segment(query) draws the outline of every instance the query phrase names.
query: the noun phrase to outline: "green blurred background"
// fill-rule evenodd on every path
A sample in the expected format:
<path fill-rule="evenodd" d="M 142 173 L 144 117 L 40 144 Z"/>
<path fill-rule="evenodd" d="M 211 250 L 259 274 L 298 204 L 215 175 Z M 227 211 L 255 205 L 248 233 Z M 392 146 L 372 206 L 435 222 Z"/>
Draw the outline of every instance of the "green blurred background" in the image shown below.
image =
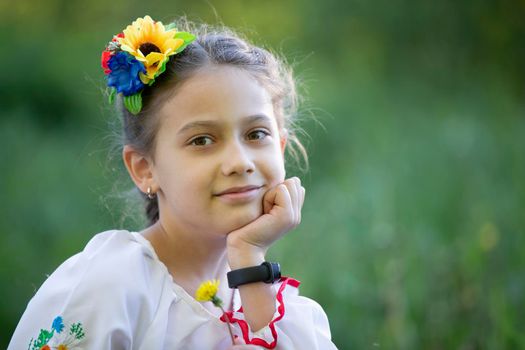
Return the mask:
<path fill-rule="evenodd" d="M 142 229 L 143 219 L 128 195 L 133 185 L 125 172 L 118 152 L 111 152 L 113 115 L 103 96 L 104 80 L 99 61 L 105 44 L 135 18 L 147 14 L 166 23 L 181 14 L 210 23 L 222 22 L 245 33 L 256 43 L 282 52 L 295 66 L 308 102 L 302 107 L 311 167 L 308 174 L 300 174 L 308 191 L 301 226 L 271 249 L 271 258 L 281 262 L 285 273 L 302 281 L 302 293 L 315 299 L 324 307 L 330 319 L 333 338 L 340 349 L 525 349 L 525 1 L 498 1 L 332 0 L 184 2 L 27 0 L 1 1 L 0 6 L 0 114 L 1 181 L 0 262 L 0 348 L 5 347 L 30 297 L 52 271 L 69 256 L 79 251 L 94 234 L 111 228 Z"/>

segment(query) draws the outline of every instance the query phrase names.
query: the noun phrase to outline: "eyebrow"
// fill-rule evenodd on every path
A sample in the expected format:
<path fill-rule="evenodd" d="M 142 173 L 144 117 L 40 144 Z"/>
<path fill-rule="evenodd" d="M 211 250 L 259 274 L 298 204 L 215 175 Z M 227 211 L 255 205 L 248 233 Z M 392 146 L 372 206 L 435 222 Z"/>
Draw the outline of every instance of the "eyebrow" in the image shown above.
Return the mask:
<path fill-rule="evenodd" d="M 181 134 L 191 129 L 201 127 L 217 127 L 220 123 L 216 121 L 212 120 L 200 120 L 198 121 L 190 122 L 183 126 L 177 133 Z M 264 114 L 257 114 L 253 115 L 243 118 L 242 124 L 250 124 L 258 122 L 266 122 L 271 123 L 271 118 Z"/>

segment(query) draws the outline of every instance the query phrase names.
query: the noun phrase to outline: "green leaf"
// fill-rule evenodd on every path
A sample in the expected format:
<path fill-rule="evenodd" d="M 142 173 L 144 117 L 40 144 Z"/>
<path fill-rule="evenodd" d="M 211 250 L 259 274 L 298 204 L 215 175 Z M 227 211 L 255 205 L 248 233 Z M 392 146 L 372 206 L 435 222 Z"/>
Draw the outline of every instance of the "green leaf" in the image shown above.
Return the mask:
<path fill-rule="evenodd" d="M 174 39 L 181 39 L 189 43 L 195 40 L 195 36 L 193 34 L 186 32 L 177 32 L 175 36 L 174 35 Z"/>
<path fill-rule="evenodd" d="M 134 115 L 136 115 L 141 111 L 142 107 L 142 99 L 140 91 L 139 93 L 129 96 L 124 96 L 124 104 L 127 110 Z"/>
<path fill-rule="evenodd" d="M 111 88 L 111 90 L 109 94 L 108 100 L 110 104 L 113 104 L 115 99 L 116 94 L 116 90 L 115 88 Z"/>
<path fill-rule="evenodd" d="M 81 323 L 75 323 L 77 324 L 72 324 L 70 328 L 70 334 L 75 336 L 75 339 L 79 340 L 83 338 L 85 335 L 83 328 Z"/>
<path fill-rule="evenodd" d="M 196 37 L 192 34 L 187 32 L 178 32 L 175 36 L 174 38 L 179 38 L 184 40 L 184 44 L 181 46 L 176 50 L 175 49 L 175 54 L 182 52 L 191 42 L 195 40 Z"/>
<path fill-rule="evenodd" d="M 46 330 L 42 329 L 41 329 L 39 334 L 38 339 L 33 342 L 33 348 L 39 349 L 43 346 L 46 345 L 53 336 L 54 334 L 54 330 L 50 332 Z"/>
<path fill-rule="evenodd" d="M 156 74 L 155 73 L 155 77 L 156 77 L 163 73 L 166 69 L 166 65 L 169 59 L 166 59 L 161 65 Z"/>
<path fill-rule="evenodd" d="M 185 42 L 185 43 L 176 50 L 175 49 L 175 54 L 177 54 L 183 51 L 191 42 Z"/>

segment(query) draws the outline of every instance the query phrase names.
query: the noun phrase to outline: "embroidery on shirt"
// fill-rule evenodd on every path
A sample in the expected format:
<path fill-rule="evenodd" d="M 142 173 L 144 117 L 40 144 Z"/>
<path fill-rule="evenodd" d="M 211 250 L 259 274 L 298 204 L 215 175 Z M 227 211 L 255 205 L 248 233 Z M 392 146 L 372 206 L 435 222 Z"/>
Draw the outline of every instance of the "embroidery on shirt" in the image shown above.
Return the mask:
<path fill-rule="evenodd" d="M 78 346 L 81 341 L 85 336 L 83 328 L 81 323 L 74 323 L 69 326 L 68 331 L 64 331 L 65 326 L 61 316 L 57 316 L 53 321 L 50 330 L 41 329 L 38 337 L 36 340 L 32 338 L 29 344 L 28 350 L 50 350 L 54 349 L 61 350 L 67 350 L 80 349 Z"/>

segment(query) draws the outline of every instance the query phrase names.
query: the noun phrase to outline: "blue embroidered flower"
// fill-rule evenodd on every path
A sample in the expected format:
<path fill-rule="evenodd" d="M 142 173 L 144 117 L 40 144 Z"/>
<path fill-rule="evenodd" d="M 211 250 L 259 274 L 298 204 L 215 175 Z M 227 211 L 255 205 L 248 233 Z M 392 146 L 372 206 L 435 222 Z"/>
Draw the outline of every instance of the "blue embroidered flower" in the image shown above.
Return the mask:
<path fill-rule="evenodd" d="M 143 89 L 144 85 L 139 77 L 139 73 L 146 73 L 146 70 L 143 64 L 137 60 L 131 55 L 125 52 L 118 52 L 109 59 L 108 65 L 110 72 L 107 77 L 108 79 L 108 86 L 116 88 L 118 93 L 123 93 L 124 96 L 130 96 L 137 93 Z"/>
<path fill-rule="evenodd" d="M 52 324 L 52 329 L 54 329 L 57 333 L 61 333 L 64 327 L 63 321 L 62 317 L 59 316 L 55 318 Z"/>

